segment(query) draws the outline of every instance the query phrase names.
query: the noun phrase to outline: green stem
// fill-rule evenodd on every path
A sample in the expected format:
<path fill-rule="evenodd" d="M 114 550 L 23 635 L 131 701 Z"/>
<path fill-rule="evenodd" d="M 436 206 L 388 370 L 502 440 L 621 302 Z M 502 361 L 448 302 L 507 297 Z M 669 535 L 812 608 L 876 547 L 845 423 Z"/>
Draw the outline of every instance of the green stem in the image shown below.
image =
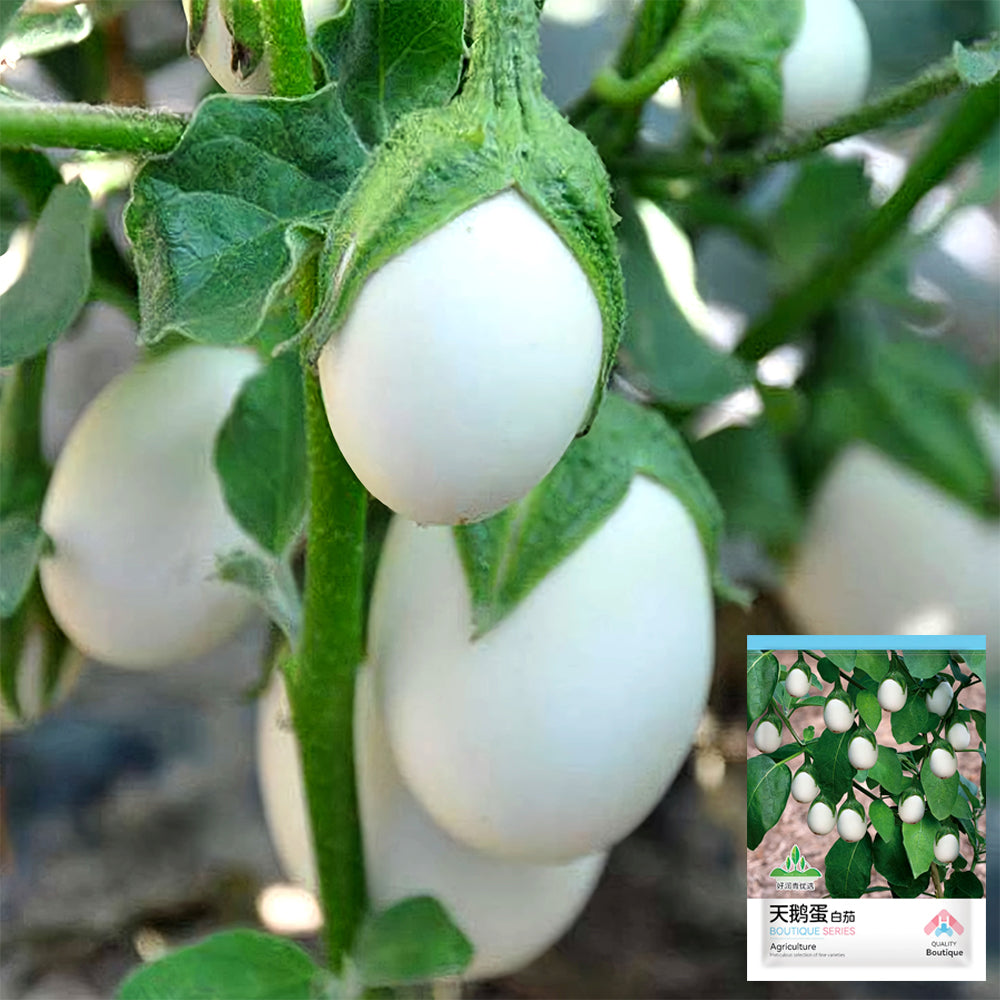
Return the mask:
<path fill-rule="evenodd" d="M 714 155 L 710 149 L 696 157 L 666 150 L 647 150 L 618 158 L 613 165 L 614 171 L 626 175 L 651 175 L 669 177 L 697 176 L 701 178 L 716 178 L 755 173 L 767 166 L 803 157 L 849 137 L 869 131 L 918 110 L 933 101 L 962 89 L 965 85 L 955 69 L 954 59 L 949 55 L 905 83 L 888 91 L 877 99 L 814 130 L 774 140 L 754 149 Z M 995 45 L 995 36 L 972 45 L 973 50 Z"/>
<path fill-rule="evenodd" d="M 853 787 L 858 791 L 862 792 L 869 797 L 874 800 L 878 799 L 881 797 L 876 795 L 869 790 L 865 788 L 859 783 L 853 780 L 852 783 Z"/>
<path fill-rule="evenodd" d="M 773 698 L 771 704 L 796 742 L 805 749 L 805 743 L 801 740 L 792 727 L 790 720 L 780 704 Z"/>
<path fill-rule="evenodd" d="M 298 0 L 265 0 L 261 5 L 261 24 L 266 50 L 268 54 L 271 89 L 276 96 L 297 97 L 312 93 L 315 88 L 312 58 L 310 53 L 301 4 Z"/>
<path fill-rule="evenodd" d="M 178 143 L 188 123 L 187 117 L 168 111 L 152 111 L 131 107 L 26 101 L 0 101 L 0 148 L 55 147 L 154 154 L 168 152 Z"/>
<path fill-rule="evenodd" d="M 336 972 L 349 952 L 365 908 L 365 881 L 355 782 L 353 746 L 353 711 L 355 675 L 362 658 L 362 590 L 366 494 L 339 451 L 329 428 L 316 373 L 305 369 L 306 414 L 310 491 L 310 517 L 305 578 L 303 643 L 300 656 L 290 661 L 287 677 L 289 699 L 300 747 L 315 847 L 329 961 Z"/>
<path fill-rule="evenodd" d="M 355 678 L 363 653 L 362 621 L 365 525 L 368 496 L 343 457 L 329 429 L 317 373 L 303 361 L 309 486 L 309 524 L 305 571 L 302 644 L 299 655 L 287 662 L 286 679 L 294 725 L 299 743 L 315 850 L 329 964 L 335 972 L 341 972 L 366 908 L 364 865 L 355 780 L 353 729 Z M 314 81 L 300 3 L 283 0 L 266 0 L 262 5 L 262 22 L 274 93 L 293 98 L 312 92 Z M 296 289 L 300 321 L 304 323 L 316 308 L 316 261 L 301 270 Z"/>
<path fill-rule="evenodd" d="M 775 303 L 770 312 L 751 326 L 735 353 L 744 360 L 757 361 L 792 337 L 844 293 L 853 280 L 890 241 L 905 224 L 917 203 L 988 137 L 992 126 L 1000 119 L 1000 79 L 971 90 L 912 164 L 899 188 L 844 245 L 819 263 L 803 281 Z"/>
<path fill-rule="evenodd" d="M 944 893 L 939 870 L 937 864 L 932 863 L 930 867 L 931 875 L 935 890 L 935 896 L 938 898 L 943 898 Z"/>

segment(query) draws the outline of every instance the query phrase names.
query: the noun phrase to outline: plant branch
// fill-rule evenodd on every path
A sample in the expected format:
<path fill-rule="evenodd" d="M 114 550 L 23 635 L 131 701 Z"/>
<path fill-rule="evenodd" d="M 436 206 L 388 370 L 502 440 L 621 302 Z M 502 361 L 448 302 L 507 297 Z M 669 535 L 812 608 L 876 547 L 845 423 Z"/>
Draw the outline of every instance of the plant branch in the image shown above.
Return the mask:
<path fill-rule="evenodd" d="M 132 107 L 27 101 L 0 101 L 0 148 L 55 147 L 148 154 L 166 153 L 176 146 L 188 122 L 185 116 L 166 111 L 153 111 Z"/>
<path fill-rule="evenodd" d="M 843 246 L 821 261 L 803 281 L 775 303 L 770 312 L 751 326 L 735 353 L 744 360 L 757 361 L 792 337 L 816 316 L 830 306 L 905 224 L 917 203 L 987 138 L 993 125 L 1000 119 L 1000 79 L 971 90 L 911 165 L 900 187 Z"/>
<path fill-rule="evenodd" d="M 795 732 L 792 726 L 789 718 L 780 704 L 776 700 L 772 698 L 771 704 L 797 743 L 805 750 L 805 744 Z"/>
<path fill-rule="evenodd" d="M 938 898 L 943 898 L 943 889 L 937 863 L 932 863 L 930 867 L 931 875 L 935 890 L 935 896 Z"/>
<path fill-rule="evenodd" d="M 874 800 L 880 799 L 882 797 L 876 795 L 856 781 L 852 781 L 853 787 L 858 791 L 862 792 Z"/>
<path fill-rule="evenodd" d="M 949 55 L 905 83 L 888 91 L 877 99 L 814 130 L 776 139 L 752 150 L 717 153 L 708 148 L 697 158 L 673 151 L 651 149 L 620 157 L 613 164 L 614 171 L 626 175 L 654 175 L 668 177 L 698 176 L 715 178 L 754 173 L 769 165 L 803 157 L 849 137 L 883 126 L 965 86 L 956 69 L 953 57 Z M 985 48 L 996 43 L 995 35 L 972 45 L 973 49 Z"/>
<path fill-rule="evenodd" d="M 293 720 L 299 744 L 315 851 L 329 965 L 340 975 L 366 908 L 364 865 L 355 778 L 353 732 L 355 679 L 363 654 L 362 617 L 365 525 L 368 496 L 338 449 L 328 424 L 317 373 L 303 360 L 309 493 L 309 521 L 305 573 L 301 653 L 287 662 L 286 679 Z M 265 0 L 260 9 L 273 90 L 278 96 L 297 97 L 312 92 L 314 83 L 301 6 L 288 0 Z M 305 323 L 316 306 L 317 263 L 315 257 L 299 271 L 295 289 L 300 323 Z"/>

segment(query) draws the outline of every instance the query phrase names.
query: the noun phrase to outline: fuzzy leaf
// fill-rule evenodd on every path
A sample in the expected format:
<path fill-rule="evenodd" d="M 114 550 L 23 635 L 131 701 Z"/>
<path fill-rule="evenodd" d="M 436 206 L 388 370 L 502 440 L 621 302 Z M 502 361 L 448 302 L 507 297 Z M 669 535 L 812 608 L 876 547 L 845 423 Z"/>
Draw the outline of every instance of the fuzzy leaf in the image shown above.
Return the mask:
<path fill-rule="evenodd" d="M 0 580 L 0 618 L 6 619 L 15 613 L 24 599 L 33 581 L 38 560 L 44 549 L 47 538 L 35 521 L 21 515 L 11 515 L 0 520 L 0 564 L 4 568 Z"/>
<path fill-rule="evenodd" d="M 302 613 L 301 600 L 291 570 L 285 562 L 278 558 L 238 549 L 216 555 L 216 574 L 220 580 L 243 587 L 253 596 L 257 604 L 281 630 L 293 648 L 297 648 L 301 633 Z"/>
<path fill-rule="evenodd" d="M 924 696 L 910 694 L 902 709 L 891 714 L 891 728 L 895 741 L 900 744 L 911 743 L 928 729 L 929 717 Z"/>
<path fill-rule="evenodd" d="M 227 505 L 242 527 L 268 551 L 280 556 L 299 534 L 305 514 L 306 498 L 306 455 L 303 383 L 301 368 L 294 353 L 288 352 L 271 361 L 264 370 L 244 384 L 216 438 L 215 461 Z"/>
<path fill-rule="evenodd" d="M 872 780 L 894 796 L 898 795 L 903 789 L 903 775 L 901 763 L 898 755 L 893 748 L 879 744 L 876 764 L 869 771 L 869 776 Z"/>
<path fill-rule="evenodd" d="M 833 802 L 838 802 L 850 788 L 855 772 L 849 760 L 848 753 L 850 741 L 854 734 L 850 731 L 838 734 L 827 728 L 812 747 L 816 771 L 816 779 L 821 788 Z"/>
<path fill-rule="evenodd" d="M 678 305 L 665 279 L 672 265 L 670 260 L 657 261 L 650 233 L 633 202 L 621 197 L 615 204 L 622 217 L 617 229 L 627 303 L 626 322 L 619 359 L 631 380 L 661 402 L 677 407 L 692 407 L 713 401 L 731 393 L 750 382 L 751 375 L 738 360 L 718 350 L 696 331 Z M 648 206 L 651 212 L 658 213 L 658 209 Z"/>
<path fill-rule="evenodd" d="M 825 860 L 825 880 L 827 889 L 833 899 L 860 898 L 869 885 L 872 866 L 872 846 L 870 835 L 866 834 L 861 840 L 851 843 L 839 838 L 827 852 Z"/>
<path fill-rule="evenodd" d="M 922 651 L 904 653 L 904 661 L 908 672 L 916 679 L 926 680 L 947 669 L 949 662 L 949 654 L 945 651 Z"/>
<path fill-rule="evenodd" d="M 747 678 L 747 706 L 748 724 L 765 712 L 769 704 L 778 680 L 780 664 L 772 652 L 758 654 L 752 658 L 748 653 Z"/>
<path fill-rule="evenodd" d="M 471 525 L 455 527 L 454 533 L 470 590 L 476 636 L 481 636 L 511 612 L 547 574 L 587 540 L 618 507 L 635 475 L 647 475 L 673 493 L 688 510 L 699 532 L 710 566 L 714 566 L 721 514 L 714 496 L 702 477 L 679 434 L 657 414 L 615 396 L 607 397 L 589 434 L 576 440 L 550 474 L 526 498 L 493 517 Z"/>
<path fill-rule="evenodd" d="M 934 860 L 934 850 L 935 838 L 939 828 L 938 821 L 926 814 L 917 824 L 902 824 L 902 833 L 905 850 L 914 878 L 918 877 L 927 872 Z"/>
<path fill-rule="evenodd" d="M 415 109 L 444 105 L 457 91 L 465 53 L 464 36 L 465 8 L 464 0 L 352 0 L 338 16 L 319 25 L 312 44 L 329 80 L 337 82 L 341 100 L 362 141 L 370 146 L 382 141 L 400 117 Z"/>
<path fill-rule="evenodd" d="M 767 832 L 780 820 L 789 796 L 792 778 L 791 772 L 786 764 L 776 762 L 767 755 L 759 755 L 750 759 L 747 764 L 747 845 L 751 851 L 758 846 Z"/>
<path fill-rule="evenodd" d="M 925 794 L 927 805 L 932 815 L 939 820 L 945 820 L 950 816 L 959 793 L 959 777 L 957 772 L 945 780 L 935 775 L 931 769 L 929 755 L 923 762 L 920 772 L 920 782 Z"/>
<path fill-rule="evenodd" d="M 93 18 L 88 7 L 81 4 L 68 4 L 40 9 L 24 10 L 24 3 L 4 1 L 0 18 L 0 38 L 4 43 L 3 49 L 6 61 L 13 63 L 18 59 L 40 55 L 82 42 L 89 35 L 93 27 Z"/>
<path fill-rule="evenodd" d="M 963 82 L 970 86 L 981 86 L 991 81 L 1000 71 L 1000 44 L 994 39 L 991 46 L 983 50 L 975 50 L 967 48 L 957 41 L 953 44 L 953 56 L 956 70 Z"/>
<path fill-rule="evenodd" d="M 90 238 L 91 202 L 89 193 L 81 181 L 55 187 L 46 202 L 35 229 L 29 256 L 22 275 L 0 298 L 0 313 L 3 317 L 4 336 L 0 339 L 0 366 L 8 366 L 36 355 L 56 341 L 68 329 L 87 299 L 91 278 Z"/>
<path fill-rule="evenodd" d="M 452 921 L 444 907 L 436 900 L 426 895 L 406 899 L 370 919 L 361 928 L 353 957 L 365 985 L 369 987 L 393 986 L 428 981 L 438 977 L 458 975 L 468 966 L 473 954 L 472 945 Z"/>
<path fill-rule="evenodd" d="M 211 97 L 201 104 L 178 146 L 167 156 L 150 161 L 137 174 L 124 222 L 134 247 L 139 283 L 143 341 L 152 344 L 173 331 L 204 343 L 227 344 L 249 341 L 258 332 L 274 295 L 306 251 L 301 231 L 322 230 L 367 158 L 331 86 L 301 99 Z"/>
<path fill-rule="evenodd" d="M 332 977 L 316 965 L 306 952 L 293 942 L 254 931 L 238 930 L 215 934 L 199 943 L 176 951 L 155 962 L 141 967 L 126 979 L 116 994 L 118 1000 L 285 1000 L 310 1000 L 322 994 L 322 988 Z"/>

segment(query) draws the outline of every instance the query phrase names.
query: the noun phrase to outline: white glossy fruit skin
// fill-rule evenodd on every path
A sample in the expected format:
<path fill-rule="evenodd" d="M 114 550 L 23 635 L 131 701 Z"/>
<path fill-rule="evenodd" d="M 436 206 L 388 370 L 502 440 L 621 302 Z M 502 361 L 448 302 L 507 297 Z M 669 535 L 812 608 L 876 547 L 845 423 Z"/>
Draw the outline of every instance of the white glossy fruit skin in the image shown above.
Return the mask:
<path fill-rule="evenodd" d="M 913 794 L 904 798 L 899 806 L 899 816 L 902 822 L 909 824 L 918 823 L 922 818 L 925 811 L 925 803 L 923 797 L 918 794 Z"/>
<path fill-rule="evenodd" d="M 193 659 L 232 636 L 253 608 L 250 596 L 238 587 L 215 580 L 215 554 L 240 547 L 254 549 L 225 506 L 212 458 L 215 436 L 243 382 L 261 367 L 257 357 L 248 350 L 190 345 L 140 365 L 112 381 L 91 404 L 75 426 L 56 462 L 40 520 L 56 551 L 39 562 L 40 582 L 53 616 L 77 647 L 93 658 L 121 667 L 151 668 Z"/>
<path fill-rule="evenodd" d="M 947 731 L 947 740 L 955 750 L 967 750 L 971 743 L 971 735 L 967 726 L 961 722 L 955 722 Z"/>
<path fill-rule="evenodd" d="M 941 863 L 946 864 L 953 862 L 958 857 L 959 851 L 959 842 L 957 836 L 952 833 L 945 833 L 936 842 L 934 848 L 934 855 L 936 860 Z"/>
<path fill-rule="evenodd" d="M 828 729 L 838 733 L 847 732 L 853 724 L 853 714 L 848 704 L 838 699 L 828 700 L 824 708 L 824 721 Z"/>
<path fill-rule="evenodd" d="M 359 294 L 342 329 L 328 341 L 319 358 L 319 375 L 329 424 L 346 459 L 367 489 L 393 510 L 419 523 L 454 524 L 480 520 L 522 497 L 550 471 L 580 429 L 596 387 L 603 348 L 602 320 L 597 301 L 583 270 L 556 233 L 519 193 L 510 189 L 479 204 L 416 243 L 372 274 Z"/>
<path fill-rule="evenodd" d="M 363 668 L 358 677 L 355 712 L 355 747 L 359 801 L 370 903 L 379 910 L 412 895 L 431 894 L 440 900 L 475 947 L 474 961 L 464 978 L 473 979 L 508 974 L 529 963 L 558 939 L 582 911 L 602 872 L 607 854 L 584 857 L 560 866 L 536 866 L 484 856 L 454 841 L 438 828 L 403 786 L 392 758 L 378 714 L 370 668 Z M 306 814 L 304 786 L 295 738 L 287 721 L 289 714 L 283 685 L 278 678 L 262 699 L 258 714 L 258 774 L 268 826 L 281 864 L 290 878 L 316 891 L 315 863 Z"/>
<path fill-rule="evenodd" d="M 835 825 L 836 819 L 830 806 L 824 802 L 814 802 L 808 811 L 807 824 L 813 833 L 821 836 L 830 833 Z"/>
<path fill-rule="evenodd" d="M 848 757 L 852 766 L 858 770 L 867 770 L 874 766 L 877 760 L 877 749 L 864 736 L 857 736 L 850 741 Z"/>
<path fill-rule="evenodd" d="M 771 753 L 778 749 L 781 744 L 781 739 L 779 729 L 769 720 L 762 720 L 756 727 L 753 739 L 754 745 L 763 753 Z"/>
<path fill-rule="evenodd" d="M 881 683 L 878 690 L 878 700 L 882 709 L 892 712 L 898 711 L 904 707 L 907 699 L 906 690 L 893 678 L 886 678 Z"/>
<path fill-rule="evenodd" d="M 803 670 L 799 668 L 792 668 L 786 677 L 785 682 L 787 693 L 793 697 L 805 697 L 808 693 L 810 686 L 810 682 L 809 675 Z"/>
<path fill-rule="evenodd" d="M 933 774 L 942 779 L 946 779 L 952 776 L 957 770 L 957 762 L 954 754 L 942 747 L 936 747 L 931 752 L 929 760 L 930 767 Z"/>
<path fill-rule="evenodd" d="M 606 848 L 626 836 L 657 803 L 686 758 L 707 699 L 713 660 L 713 608 L 708 567 L 694 523 L 679 501 L 654 482 L 636 476 L 623 502 L 589 539 L 545 577 L 500 624 L 472 643 L 471 602 L 451 530 L 423 529 L 397 517 L 391 525 L 382 555 L 371 606 L 368 646 L 378 664 L 387 729 L 406 784 L 442 827 L 479 850 L 541 863 L 558 861 Z"/>
<path fill-rule="evenodd" d="M 786 604 L 804 632 L 812 634 L 987 634 L 988 669 L 996 671 L 1000 609 L 1000 521 L 981 518 L 919 476 L 866 445 L 852 445 L 832 464 L 812 503 L 804 537 L 782 587 Z M 1000 470 L 1000 418 L 984 411 L 976 419 L 995 470 Z"/>
<path fill-rule="evenodd" d="M 947 681 L 941 681 L 937 686 L 932 694 L 924 697 L 925 699 L 928 711 L 941 716 L 945 714 L 950 706 L 953 696 L 953 691 L 950 685 Z"/>
<path fill-rule="evenodd" d="M 783 97 L 783 122 L 787 128 L 802 129 L 818 126 L 857 107 L 863 102 L 868 86 L 871 68 L 870 42 L 865 22 L 854 0 L 804 0 L 803 18 L 799 33 L 785 54 L 782 63 Z"/>
<path fill-rule="evenodd" d="M 794 776 L 791 787 L 791 794 L 794 799 L 801 803 L 808 803 L 813 801 L 819 793 L 819 789 L 812 775 L 807 772 L 801 771 Z"/>
<path fill-rule="evenodd" d="M 865 836 L 866 828 L 866 823 L 863 816 L 853 809 L 842 808 L 837 819 L 837 827 L 838 835 L 844 840 L 852 843 L 860 841 Z"/>

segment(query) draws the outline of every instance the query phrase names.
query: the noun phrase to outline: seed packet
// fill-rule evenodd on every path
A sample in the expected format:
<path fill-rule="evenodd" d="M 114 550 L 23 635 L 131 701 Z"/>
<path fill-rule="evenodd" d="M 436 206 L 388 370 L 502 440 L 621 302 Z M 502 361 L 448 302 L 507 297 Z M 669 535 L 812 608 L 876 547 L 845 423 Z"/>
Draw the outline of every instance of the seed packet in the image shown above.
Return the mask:
<path fill-rule="evenodd" d="M 986 693 L 987 659 L 983 636 L 748 636 L 747 669 L 747 980 L 984 980 L 986 976 L 986 804 L 987 716 L 998 712 Z"/>

